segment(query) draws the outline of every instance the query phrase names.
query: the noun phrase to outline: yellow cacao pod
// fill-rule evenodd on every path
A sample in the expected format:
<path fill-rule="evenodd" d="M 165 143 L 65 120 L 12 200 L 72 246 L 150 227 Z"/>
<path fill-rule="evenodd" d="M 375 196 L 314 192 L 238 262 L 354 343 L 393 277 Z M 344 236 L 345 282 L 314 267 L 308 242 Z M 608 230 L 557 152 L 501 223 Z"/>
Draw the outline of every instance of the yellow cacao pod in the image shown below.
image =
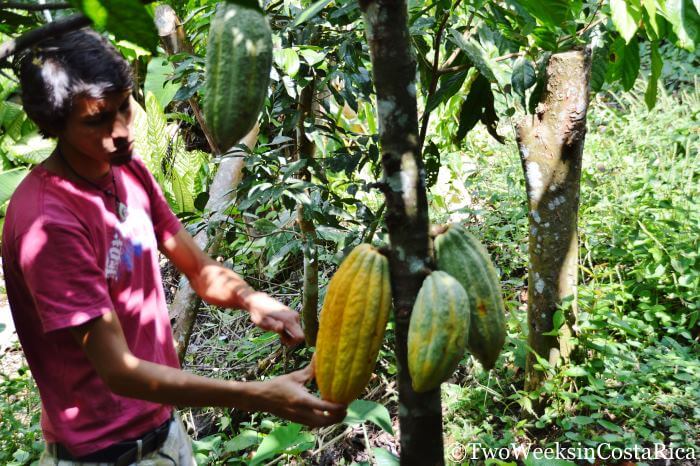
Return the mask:
<path fill-rule="evenodd" d="M 317 340 L 315 368 L 316 378 L 322 399 L 339 403 L 348 404 L 359 396 L 366 386 L 375 367 L 377 355 L 383 339 L 391 305 L 391 294 L 388 259 L 368 244 L 362 244 L 354 249 L 344 260 L 330 282 L 321 312 Z"/>

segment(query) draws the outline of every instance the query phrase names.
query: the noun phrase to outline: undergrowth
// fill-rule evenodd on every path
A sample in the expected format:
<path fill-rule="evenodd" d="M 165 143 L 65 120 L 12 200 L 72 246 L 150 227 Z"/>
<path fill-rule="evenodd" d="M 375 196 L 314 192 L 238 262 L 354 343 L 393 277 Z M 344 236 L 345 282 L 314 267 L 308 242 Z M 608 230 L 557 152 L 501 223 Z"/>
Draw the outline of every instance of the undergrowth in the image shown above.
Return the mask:
<path fill-rule="evenodd" d="M 698 448 L 700 435 L 700 367 L 697 342 L 700 298 L 700 173 L 699 144 L 700 90 L 696 87 L 674 95 L 662 94 L 654 111 L 645 110 L 642 91 L 599 95 L 590 106 L 581 187 L 578 346 L 577 361 L 555 371 L 543 364 L 553 374 L 538 394 L 523 391 L 526 348 L 527 226 L 523 176 L 514 145 L 498 146 L 481 130 L 470 133 L 466 149 L 444 154 L 438 183 L 430 193 L 433 222 L 460 221 L 470 225 L 486 244 L 501 274 L 508 316 L 508 340 L 495 370 L 487 373 L 468 356 L 443 391 L 445 449 L 447 462 L 482 463 L 464 455 L 473 446 L 526 450 L 529 445 L 603 448 L 663 445 L 667 448 Z M 185 410 L 185 419 L 192 428 L 200 464 L 349 464 L 354 461 L 393 464 L 391 453 L 396 453 L 397 397 L 394 381 L 393 332 L 391 326 L 365 400 L 375 400 L 354 405 L 349 419 L 342 425 L 314 431 L 262 414 L 249 414 L 219 409 Z M 274 335 L 254 329 L 242 313 L 209 309 L 199 319 L 186 362 L 186 369 L 205 375 L 235 379 L 266 378 L 302 367 L 310 361 L 310 350 L 282 351 Z M 25 370 L 0 378 L 0 463 L 18 466 L 36 460 L 41 449 L 38 398 L 31 378 Z M 301 276 L 292 271 L 282 283 L 252 282 L 297 309 Z M 543 416 L 536 417 L 529 411 L 534 399 L 545 395 L 551 402 Z M 255 274 L 255 263 L 236 267 L 243 274 Z M 321 285 L 325 284 L 333 270 L 322 270 Z"/>

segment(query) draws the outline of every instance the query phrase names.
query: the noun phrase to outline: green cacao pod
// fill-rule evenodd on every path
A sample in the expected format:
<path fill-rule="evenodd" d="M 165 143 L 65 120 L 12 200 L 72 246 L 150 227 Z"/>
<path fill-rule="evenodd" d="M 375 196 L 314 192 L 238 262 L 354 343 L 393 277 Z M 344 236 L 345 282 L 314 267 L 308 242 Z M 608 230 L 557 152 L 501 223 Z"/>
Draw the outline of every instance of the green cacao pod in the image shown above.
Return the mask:
<path fill-rule="evenodd" d="M 263 106 L 267 92 L 273 56 L 273 48 L 270 28 L 264 14 L 260 11 L 250 7 L 225 2 L 218 5 L 214 18 L 211 20 L 206 55 L 204 117 L 220 150 L 225 151 L 240 141 L 254 125 Z"/>
<path fill-rule="evenodd" d="M 391 294 L 388 259 L 368 244 L 363 244 L 356 247 L 344 260 L 330 282 L 321 312 L 317 340 L 315 367 L 316 378 L 322 398 L 329 401 L 348 404 L 360 395 L 368 382 L 376 363 L 377 355 L 383 339 L 391 305 Z"/>
<path fill-rule="evenodd" d="M 434 271 L 424 281 L 417 296 L 412 312 L 409 325 L 407 346 L 408 350 L 408 366 L 414 391 L 423 392 L 436 388 L 452 374 L 463 356 L 466 348 L 470 323 L 469 299 L 462 285 L 446 272 Z"/>
<path fill-rule="evenodd" d="M 468 345 L 468 349 L 487 370 L 493 368 L 505 341 L 506 332 L 505 312 L 500 284 L 496 271 L 484 246 L 461 225 L 453 224 L 447 227 L 447 231 L 437 236 L 434 243 L 437 268 L 448 273 L 458 280 L 467 292 L 471 316 Z"/>

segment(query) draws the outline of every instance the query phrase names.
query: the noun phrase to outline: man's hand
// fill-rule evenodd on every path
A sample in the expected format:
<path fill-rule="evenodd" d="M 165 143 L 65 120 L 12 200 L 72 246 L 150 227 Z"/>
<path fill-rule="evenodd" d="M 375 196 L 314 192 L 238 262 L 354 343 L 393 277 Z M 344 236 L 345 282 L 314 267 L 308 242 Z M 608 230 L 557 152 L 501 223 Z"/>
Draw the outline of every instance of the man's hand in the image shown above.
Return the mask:
<path fill-rule="evenodd" d="M 314 377 L 313 363 L 304 369 L 280 376 L 261 383 L 260 404 L 257 410 L 264 411 L 286 419 L 313 427 L 322 427 L 340 422 L 346 417 L 346 406 L 321 400 L 308 392 L 304 385 Z"/>
<path fill-rule="evenodd" d="M 282 342 L 288 346 L 292 346 L 302 342 L 305 338 L 299 322 L 299 315 L 284 305 L 263 292 L 253 292 L 245 296 L 244 301 L 245 307 L 249 311 L 252 322 L 262 329 L 278 333 Z"/>
<path fill-rule="evenodd" d="M 300 325 L 298 315 L 285 306 L 264 293 L 253 290 L 239 275 L 210 258 L 202 251 L 185 229 L 181 228 L 178 233 L 161 244 L 161 250 L 188 279 L 194 291 L 208 303 L 221 307 L 234 308 L 239 307 L 249 311 L 253 322 L 264 330 L 274 331 L 279 334 L 283 343 L 290 346 L 303 342 L 304 335 Z"/>

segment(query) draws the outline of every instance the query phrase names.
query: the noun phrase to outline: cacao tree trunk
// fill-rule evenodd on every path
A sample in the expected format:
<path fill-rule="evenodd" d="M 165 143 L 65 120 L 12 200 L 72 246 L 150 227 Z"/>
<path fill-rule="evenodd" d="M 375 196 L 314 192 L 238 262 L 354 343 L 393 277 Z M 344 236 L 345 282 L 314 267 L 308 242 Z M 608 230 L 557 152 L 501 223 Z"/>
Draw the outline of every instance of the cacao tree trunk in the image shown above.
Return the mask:
<path fill-rule="evenodd" d="M 543 359 L 553 366 L 569 358 L 572 349 L 571 340 L 577 310 L 576 295 L 578 264 L 578 236 L 577 227 L 582 157 L 586 130 L 586 116 L 589 98 L 590 52 L 586 50 L 554 54 L 546 66 L 546 83 L 535 113 L 526 117 L 516 129 L 520 155 L 526 181 L 529 219 L 529 251 L 528 308 L 529 346 Z M 534 353 L 527 354 L 525 390 L 538 390 L 547 373 L 534 367 L 538 362 Z M 544 334 L 561 324 L 558 336 Z M 542 399 L 533 406 L 539 413 L 543 408 Z"/>
<path fill-rule="evenodd" d="M 316 243 L 317 237 L 315 226 L 308 216 L 304 205 L 300 204 L 297 209 L 297 217 L 302 236 L 304 261 L 303 272 L 304 273 L 302 299 L 302 317 L 305 339 L 307 346 L 315 346 L 319 323 L 318 318 L 318 256 Z M 313 100 L 315 89 L 315 80 L 311 80 L 302 90 L 300 95 L 298 120 L 296 133 L 298 158 L 310 162 L 314 158 L 315 144 L 307 137 L 304 126 L 305 119 L 314 117 Z M 309 163 L 303 170 L 302 178 L 307 182 L 311 182 L 311 173 L 308 169 Z"/>
<path fill-rule="evenodd" d="M 389 255 L 394 309 L 396 321 L 395 340 L 399 382 L 399 408 L 401 464 L 428 466 L 444 464 L 440 388 L 420 394 L 413 392 L 407 362 L 407 338 L 409 321 L 415 298 L 431 264 L 429 253 L 429 223 L 423 162 L 420 154 L 415 79 L 415 62 L 413 58 L 407 21 L 407 7 L 404 0 L 360 0 L 363 12 L 373 68 L 373 77 L 377 98 L 384 177 L 382 184 L 386 198 L 386 222 L 390 237 L 391 247 Z"/>

